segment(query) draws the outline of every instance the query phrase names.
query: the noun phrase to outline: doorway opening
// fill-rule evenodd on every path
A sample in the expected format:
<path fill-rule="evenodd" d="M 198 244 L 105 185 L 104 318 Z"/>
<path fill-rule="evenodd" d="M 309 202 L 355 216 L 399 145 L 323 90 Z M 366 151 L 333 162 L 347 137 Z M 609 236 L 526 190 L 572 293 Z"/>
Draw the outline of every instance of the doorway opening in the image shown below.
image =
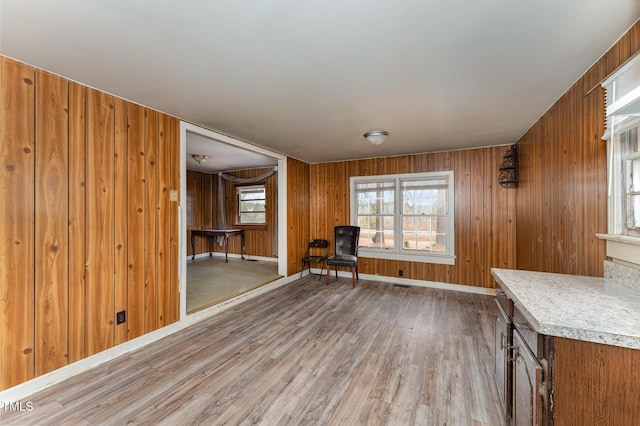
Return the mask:
<path fill-rule="evenodd" d="M 181 317 L 214 305 L 286 276 L 286 157 L 222 134 L 189 123 L 181 122 L 181 170 L 180 221 L 181 237 L 179 241 L 180 267 Z M 248 188 L 264 187 L 264 191 L 255 196 Z M 249 216 L 257 219 L 247 224 L 247 210 L 258 212 Z"/>

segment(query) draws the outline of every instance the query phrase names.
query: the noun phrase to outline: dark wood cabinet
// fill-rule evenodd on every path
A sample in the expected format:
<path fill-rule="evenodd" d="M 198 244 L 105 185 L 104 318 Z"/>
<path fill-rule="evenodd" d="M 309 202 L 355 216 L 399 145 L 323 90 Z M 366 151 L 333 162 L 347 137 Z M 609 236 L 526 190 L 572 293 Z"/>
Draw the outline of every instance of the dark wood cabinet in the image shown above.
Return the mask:
<path fill-rule="evenodd" d="M 612 282 L 596 278 L 513 270 L 492 270 L 497 282 L 496 299 L 498 306 L 494 340 L 495 348 L 495 374 L 508 425 L 572 426 L 577 425 L 619 425 L 640 426 L 640 351 L 636 323 L 630 319 L 636 310 L 637 294 Z M 620 307 L 613 309 L 602 300 L 610 304 L 615 300 Z M 595 312 L 602 307 L 603 312 Z"/>
<path fill-rule="evenodd" d="M 507 423 L 515 426 L 544 425 L 553 425 L 553 419 L 551 415 L 552 405 L 549 398 L 547 378 L 550 378 L 553 357 L 552 350 L 552 339 L 537 333 L 529 324 L 507 296 L 498 288 L 496 300 L 499 310 L 496 320 L 495 339 L 495 372 L 496 380 Z"/>
<path fill-rule="evenodd" d="M 640 405 L 638 397 L 640 393 L 640 350 L 545 335 L 536 332 L 509 298 L 498 288 L 496 300 L 499 310 L 496 320 L 495 337 L 495 372 L 498 389 L 504 409 L 507 424 L 517 426 L 526 425 L 559 426 L 566 425 L 608 424 L 640 426 Z"/>
<path fill-rule="evenodd" d="M 513 425 L 518 426 L 541 425 L 543 424 L 544 401 L 545 387 L 543 366 L 529 348 L 526 343 L 523 337 L 518 330 L 513 330 L 513 388 L 512 421 Z"/>
<path fill-rule="evenodd" d="M 510 421 L 511 409 L 512 383 L 511 372 L 512 374 L 512 323 L 506 309 L 498 298 L 496 301 L 499 308 L 499 313 L 496 318 L 494 348 L 495 346 L 495 378 L 500 398 L 507 421 Z"/>

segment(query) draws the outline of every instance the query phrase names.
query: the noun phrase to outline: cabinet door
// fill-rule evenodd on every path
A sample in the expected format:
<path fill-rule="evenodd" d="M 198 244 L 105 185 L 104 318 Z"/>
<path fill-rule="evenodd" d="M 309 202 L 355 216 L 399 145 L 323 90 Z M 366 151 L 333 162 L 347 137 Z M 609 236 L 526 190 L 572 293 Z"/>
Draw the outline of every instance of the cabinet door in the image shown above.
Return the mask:
<path fill-rule="evenodd" d="M 533 354 L 526 344 L 521 334 L 515 329 L 513 335 L 513 412 L 512 410 L 513 425 L 517 426 L 524 425 L 542 425 L 543 413 L 543 370 L 542 366 L 538 360 Z"/>
<path fill-rule="evenodd" d="M 510 420 L 511 412 L 511 400 L 512 396 L 511 389 L 511 360 L 512 332 L 511 321 L 498 300 L 496 299 L 500 312 L 496 318 L 495 337 L 495 377 L 500 398 L 506 418 Z"/>

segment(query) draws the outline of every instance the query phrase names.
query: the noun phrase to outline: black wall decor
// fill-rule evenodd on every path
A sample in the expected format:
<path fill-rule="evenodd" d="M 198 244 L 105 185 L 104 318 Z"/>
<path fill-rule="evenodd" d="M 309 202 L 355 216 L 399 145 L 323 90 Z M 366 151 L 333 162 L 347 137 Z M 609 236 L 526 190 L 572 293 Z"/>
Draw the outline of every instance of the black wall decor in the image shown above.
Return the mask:
<path fill-rule="evenodd" d="M 518 163 L 516 145 L 512 145 L 504 152 L 503 159 L 499 167 L 498 183 L 505 188 L 517 188 L 518 184 Z"/>

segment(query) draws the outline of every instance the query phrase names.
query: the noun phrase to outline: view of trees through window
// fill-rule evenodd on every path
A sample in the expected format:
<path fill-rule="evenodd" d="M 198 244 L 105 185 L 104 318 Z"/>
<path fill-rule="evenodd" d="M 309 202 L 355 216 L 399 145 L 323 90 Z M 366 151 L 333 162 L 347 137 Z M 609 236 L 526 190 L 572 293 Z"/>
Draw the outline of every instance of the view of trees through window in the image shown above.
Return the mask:
<path fill-rule="evenodd" d="M 640 136 L 639 127 L 634 127 L 627 131 L 616 135 L 621 148 L 623 165 L 622 169 L 623 175 L 623 188 L 622 192 L 623 202 L 623 215 L 626 220 L 623 222 L 623 226 L 626 230 L 625 234 L 632 236 L 640 236 Z"/>
<path fill-rule="evenodd" d="M 445 177 L 436 179 L 398 179 L 375 182 L 355 182 L 357 224 L 361 229 L 359 246 L 363 247 L 384 250 L 398 249 L 403 252 L 443 252 L 447 251 L 446 242 L 448 181 Z"/>
<path fill-rule="evenodd" d="M 258 186 L 244 187 L 238 187 L 238 200 L 239 222 L 241 224 L 262 224 L 266 223 L 266 191 L 264 185 L 256 185 Z"/>

